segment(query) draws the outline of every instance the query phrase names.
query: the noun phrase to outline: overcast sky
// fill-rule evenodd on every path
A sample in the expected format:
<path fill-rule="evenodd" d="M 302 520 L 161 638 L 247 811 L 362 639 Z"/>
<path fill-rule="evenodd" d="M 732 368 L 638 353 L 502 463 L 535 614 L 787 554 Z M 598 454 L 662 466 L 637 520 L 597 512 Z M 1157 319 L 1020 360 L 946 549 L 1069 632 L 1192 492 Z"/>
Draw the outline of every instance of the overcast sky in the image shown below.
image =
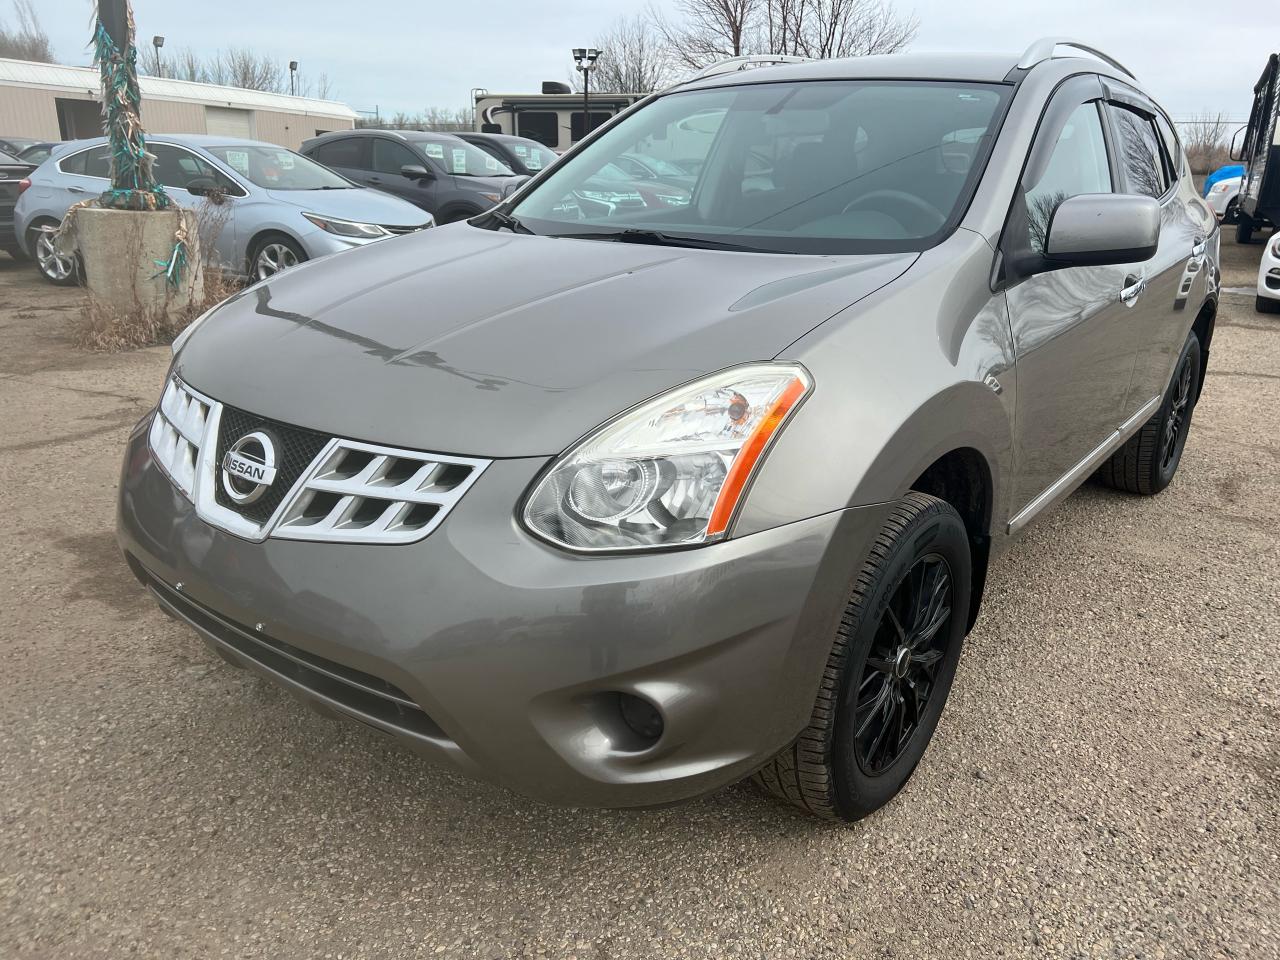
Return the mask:
<path fill-rule="evenodd" d="M 428 106 L 457 107 L 468 105 L 471 87 L 483 86 L 494 92 L 536 92 L 543 79 L 566 80 L 573 69 L 569 48 L 589 42 L 623 12 L 642 8 L 640 0 L 555 0 L 545 4 L 519 0 L 485 0 L 475 4 L 438 0 L 371 0 L 358 4 L 336 0 L 218 0 L 204 4 L 180 0 L 133 0 L 139 38 L 146 44 L 155 33 L 166 35 L 167 50 L 189 46 L 204 54 L 229 45 L 252 47 L 286 62 L 297 58 L 305 75 L 329 74 L 336 97 L 361 110 L 417 112 Z M 1280 49 L 1280 0 L 1257 0 L 1225 5 L 1185 0 L 958 0 L 902 0 L 897 9 L 915 12 L 921 25 L 911 50 L 1005 50 L 1016 53 L 1037 36 L 1063 34 L 1092 42 L 1125 63 L 1177 120 L 1205 110 L 1224 111 L 1232 118 L 1246 118 L 1253 86 L 1269 54 Z M 41 0 L 36 5 L 61 61 L 87 64 L 87 43 L 92 4 L 89 0 Z M 9 21 L 8 0 L 0 0 L 0 15 Z M 658 6 L 670 9 L 675 0 L 658 0 Z"/>

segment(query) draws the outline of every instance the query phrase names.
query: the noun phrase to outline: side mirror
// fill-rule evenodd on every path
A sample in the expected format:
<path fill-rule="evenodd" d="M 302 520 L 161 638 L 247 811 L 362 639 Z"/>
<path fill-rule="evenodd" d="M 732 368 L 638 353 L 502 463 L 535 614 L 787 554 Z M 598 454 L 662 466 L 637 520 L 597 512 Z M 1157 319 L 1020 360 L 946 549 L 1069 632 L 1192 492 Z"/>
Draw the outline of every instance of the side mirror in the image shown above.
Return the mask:
<path fill-rule="evenodd" d="M 1159 202 L 1150 197 L 1119 194 L 1085 194 L 1062 200 L 1053 212 L 1046 230 L 1044 259 L 1048 268 L 1120 264 L 1146 261 L 1156 254 L 1160 234 L 1161 218 Z"/>
<path fill-rule="evenodd" d="M 1247 126 L 1242 126 L 1233 134 L 1229 149 L 1229 158 L 1234 161 L 1241 162 L 1246 159 L 1244 152 L 1247 142 Z M 1242 134 L 1246 134 L 1245 138 L 1245 142 L 1238 144 Z"/>
<path fill-rule="evenodd" d="M 406 164 L 401 167 L 400 171 L 401 175 L 407 178 L 419 180 L 431 180 L 435 179 L 435 175 L 425 166 L 418 164 Z"/>
<path fill-rule="evenodd" d="M 226 189 L 214 179 L 204 177 L 190 179 L 185 189 L 193 196 L 203 197 L 215 205 L 220 205 L 228 199 Z"/>

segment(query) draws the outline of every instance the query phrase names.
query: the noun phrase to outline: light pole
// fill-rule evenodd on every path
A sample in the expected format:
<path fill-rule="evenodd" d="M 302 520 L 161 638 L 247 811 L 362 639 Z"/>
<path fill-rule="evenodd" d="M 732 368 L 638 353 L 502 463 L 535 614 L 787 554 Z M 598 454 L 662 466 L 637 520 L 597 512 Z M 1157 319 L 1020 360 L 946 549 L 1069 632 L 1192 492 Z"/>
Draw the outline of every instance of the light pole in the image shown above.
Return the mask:
<path fill-rule="evenodd" d="M 590 131 L 591 127 L 589 103 L 589 79 L 591 71 L 595 69 L 601 51 L 595 48 L 573 48 L 573 54 L 576 64 L 576 69 L 583 74 L 583 103 L 584 107 L 582 135 L 579 139 L 585 138 Z"/>
<path fill-rule="evenodd" d="M 163 35 L 155 35 L 153 38 L 153 45 L 155 50 L 156 64 L 156 75 L 162 77 L 163 73 L 161 57 L 161 49 L 164 45 L 165 39 Z"/>
<path fill-rule="evenodd" d="M 295 95 L 295 79 L 299 64 L 297 60 L 292 60 L 289 62 L 290 80 L 290 91 L 291 95 Z"/>

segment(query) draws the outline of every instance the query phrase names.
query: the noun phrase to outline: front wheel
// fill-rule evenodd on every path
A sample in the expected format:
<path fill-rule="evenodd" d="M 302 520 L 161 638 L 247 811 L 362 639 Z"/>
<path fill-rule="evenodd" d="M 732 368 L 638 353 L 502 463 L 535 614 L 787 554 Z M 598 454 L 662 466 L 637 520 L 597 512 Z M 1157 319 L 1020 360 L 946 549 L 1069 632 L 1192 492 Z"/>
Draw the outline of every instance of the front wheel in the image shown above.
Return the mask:
<path fill-rule="evenodd" d="M 809 724 L 796 741 L 757 772 L 754 779 L 767 790 L 814 815 L 830 820 L 857 821 L 885 805 L 902 789 L 922 757 L 934 731 L 954 677 L 968 620 L 972 563 L 968 535 L 962 519 L 948 502 L 911 491 L 895 505 L 859 572 L 834 639 Z"/>
<path fill-rule="evenodd" d="M 1276 299 L 1268 297 L 1256 296 L 1255 301 L 1255 308 L 1257 312 L 1273 314 L 1280 313 L 1280 299 Z"/>
<path fill-rule="evenodd" d="M 291 239 L 283 236 L 269 236 L 257 242 L 249 256 L 249 272 L 253 281 L 261 281 L 306 261 L 308 257 L 299 245 Z"/>

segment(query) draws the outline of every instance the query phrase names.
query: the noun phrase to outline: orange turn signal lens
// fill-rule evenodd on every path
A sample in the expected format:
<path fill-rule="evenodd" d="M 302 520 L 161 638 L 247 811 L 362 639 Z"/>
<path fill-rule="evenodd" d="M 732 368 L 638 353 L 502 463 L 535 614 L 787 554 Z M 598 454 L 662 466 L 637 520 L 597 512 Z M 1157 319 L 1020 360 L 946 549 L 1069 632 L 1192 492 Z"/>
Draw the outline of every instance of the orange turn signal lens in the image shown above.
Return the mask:
<path fill-rule="evenodd" d="M 706 531 L 708 538 L 719 536 L 726 531 L 744 491 L 770 441 L 809 389 L 807 382 L 797 375 L 778 396 L 767 413 L 741 447 L 729 470 L 713 509 Z"/>

